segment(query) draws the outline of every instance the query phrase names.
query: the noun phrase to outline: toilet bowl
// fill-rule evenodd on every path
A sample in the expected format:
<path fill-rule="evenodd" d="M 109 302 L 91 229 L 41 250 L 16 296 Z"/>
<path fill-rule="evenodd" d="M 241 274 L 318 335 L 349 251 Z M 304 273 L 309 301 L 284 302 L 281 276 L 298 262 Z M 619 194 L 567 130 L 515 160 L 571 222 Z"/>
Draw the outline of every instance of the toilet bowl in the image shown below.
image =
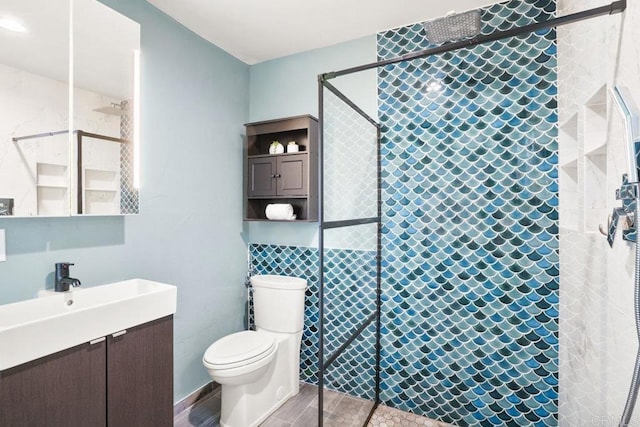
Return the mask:
<path fill-rule="evenodd" d="M 221 385 L 221 415 L 220 424 L 224 427 L 256 427 L 287 400 L 299 392 L 299 357 L 304 315 L 304 298 L 306 287 L 306 280 L 292 277 L 268 275 L 261 275 L 250 278 L 253 288 L 256 331 L 242 331 L 221 338 L 208 347 L 203 357 L 203 363 L 212 379 Z"/>
<path fill-rule="evenodd" d="M 210 376 L 219 384 L 225 384 L 238 385 L 255 381 L 267 371 L 270 363 L 274 360 L 278 346 L 274 337 L 259 331 L 243 331 L 226 336 L 217 341 L 208 348 L 203 358 L 203 363 L 207 369 Z"/>

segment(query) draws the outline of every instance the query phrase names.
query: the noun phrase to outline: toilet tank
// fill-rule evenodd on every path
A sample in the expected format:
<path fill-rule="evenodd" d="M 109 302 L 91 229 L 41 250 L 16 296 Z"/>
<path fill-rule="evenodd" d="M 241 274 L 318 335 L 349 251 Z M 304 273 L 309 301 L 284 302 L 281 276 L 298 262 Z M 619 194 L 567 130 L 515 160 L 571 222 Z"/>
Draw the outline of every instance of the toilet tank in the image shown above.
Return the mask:
<path fill-rule="evenodd" d="M 303 330 L 305 292 L 307 285 L 306 280 L 294 277 L 271 275 L 257 275 L 251 277 L 251 284 L 253 288 L 253 297 L 255 320 L 256 327 L 274 332 L 287 333 L 295 333 Z"/>

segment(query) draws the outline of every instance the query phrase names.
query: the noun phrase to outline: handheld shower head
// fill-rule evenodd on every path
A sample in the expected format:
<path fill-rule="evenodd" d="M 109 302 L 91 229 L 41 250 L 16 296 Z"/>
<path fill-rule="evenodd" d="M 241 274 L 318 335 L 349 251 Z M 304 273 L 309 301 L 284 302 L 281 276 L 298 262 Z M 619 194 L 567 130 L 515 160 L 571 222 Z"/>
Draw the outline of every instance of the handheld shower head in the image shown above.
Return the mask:
<path fill-rule="evenodd" d="M 626 147 L 627 155 L 628 182 L 634 183 L 639 181 L 639 174 L 638 169 L 639 165 L 640 143 L 640 112 L 634 102 L 629 90 L 625 87 L 615 86 L 611 91 L 615 102 L 621 114 L 625 124 Z"/>

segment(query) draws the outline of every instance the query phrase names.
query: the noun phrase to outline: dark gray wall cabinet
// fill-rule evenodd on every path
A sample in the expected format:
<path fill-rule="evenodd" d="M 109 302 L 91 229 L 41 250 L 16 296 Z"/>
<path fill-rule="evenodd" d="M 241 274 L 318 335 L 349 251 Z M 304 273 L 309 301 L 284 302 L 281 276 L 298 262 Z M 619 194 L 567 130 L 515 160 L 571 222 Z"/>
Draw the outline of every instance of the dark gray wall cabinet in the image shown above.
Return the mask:
<path fill-rule="evenodd" d="M 308 115 L 246 124 L 246 174 L 245 197 L 245 220 L 266 220 L 265 209 L 269 203 L 290 203 L 294 208 L 298 221 L 318 221 L 318 184 L 317 180 L 318 170 L 318 119 Z M 269 154 L 269 147 L 273 141 L 278 141 L 286 147 L 290 141 L 295 141 L 301 150 L 297 153 Z"/>
<path fill-rule="evenodd" d="M 128 329 L 123 335 L 115 334 L 93 342 L 80 345 L 0 372 L 0 426 L 25 427 L 43 426 L 50 427 L 160 427 L 173 425 L 173 315 Z"/>

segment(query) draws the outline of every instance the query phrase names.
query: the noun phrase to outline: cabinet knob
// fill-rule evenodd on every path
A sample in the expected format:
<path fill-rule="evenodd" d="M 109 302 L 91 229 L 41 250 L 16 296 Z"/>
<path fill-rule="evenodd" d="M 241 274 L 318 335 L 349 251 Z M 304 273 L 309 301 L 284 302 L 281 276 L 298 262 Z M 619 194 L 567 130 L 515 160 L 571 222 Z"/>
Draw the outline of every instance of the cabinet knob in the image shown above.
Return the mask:
<path fill-rule="evenodd" d="M 275 174 L 274 178 L 275 177 L 276 178 L 280 178 L 281 176 L 281 174 Z"/>

